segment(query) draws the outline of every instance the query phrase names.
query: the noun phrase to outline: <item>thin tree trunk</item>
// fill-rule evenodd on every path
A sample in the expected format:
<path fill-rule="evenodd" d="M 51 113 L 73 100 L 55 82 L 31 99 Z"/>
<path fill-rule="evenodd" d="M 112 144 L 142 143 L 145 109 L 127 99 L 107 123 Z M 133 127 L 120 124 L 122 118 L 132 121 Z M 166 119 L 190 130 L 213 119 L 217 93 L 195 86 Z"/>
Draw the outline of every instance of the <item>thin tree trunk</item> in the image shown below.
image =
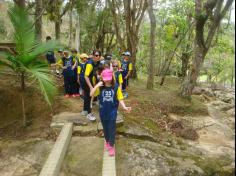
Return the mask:
<path fill-rule="evenodd" d="M 68 44 L 69 48 L 72 48 L 72 44 L 73 34 L 73 9 L 70 9 L 69 16 L 69 43 Z"/>
<path fill-rule="evenodd" d="M 153 89 L 154 87 L 154 74 L 155 66 L 154 62 L 155 54 L 155 45 L 156 29 L 156 19 L 153 10 L 153 0 L 149 0 L 149 2 L 148 11 L 151 25 L 150 36 L 150 48 L 149 69 L 149 73 L 147 83 L 147 88 L 149 89 Z"/>
<path fill-rule="evenodd" d="M 60 21 L 62 20 L 58 20 L 56 21 L 55 22 L 55 36 L 56 40 L 60 40 L 61 26 L 61 22 Z"/>
<path fill-rule="evenodd" d="M 25 91 L 25 73 L 23 73 L 25 72 L 21 73 L 20 77 L 21 81 L 21 90 L 24 91 Z"/>
<path fill-rule="evenodd" d="M 42 16 L 41 14 L 43 9 L 42 7 L 43 3 L 42 5 L 42 0 L 36 0 L 36 4 L 35 15 L 35 33 L 36 39 L 39 39 L 37 40 L 42 41 Z"/>
<path fill-rule="evenodd" d="M 21 73 L 21 92 L 22 106 L 22 112 L 23 120 L 22 118 L 23 122 L 21 123 L 23 123 L 23 127 L 27 126 L 26 125 L 26 118 L 25 103 L 24 97 L 25 87 L 25 73 L 23 73 L 25 72 Z"/>
<path fill-rule="evenodd" d="M 76 24 L 76 30 L 75 45 L 78 52 L 80 51 L 80 17 L 79 13 L 77 13 Z"/>
<path fill-rule="evenodd" d="M 22 105 L 22 109 L 23 121 L 22 123 L 23 127 L 26 127 L 27 121 L 26 116 L 25 105 L 24 92 L 23 90 L 21 94 Z"/>

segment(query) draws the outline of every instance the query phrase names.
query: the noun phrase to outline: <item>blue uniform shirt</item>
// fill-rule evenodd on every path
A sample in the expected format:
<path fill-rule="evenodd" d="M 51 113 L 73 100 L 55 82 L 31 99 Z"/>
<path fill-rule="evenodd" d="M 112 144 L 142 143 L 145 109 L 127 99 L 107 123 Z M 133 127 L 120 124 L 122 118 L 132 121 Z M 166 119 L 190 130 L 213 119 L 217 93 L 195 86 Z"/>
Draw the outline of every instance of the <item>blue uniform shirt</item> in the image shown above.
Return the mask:
<path fill-rule="evenodd" d="M 49 64 L 53 64 L 56 63 L 56 58 L 55 60 L 54 52 L 52 51 L 48 51 L 46 55 L 47 60 Z"/>
<path fill-rule="evenodd" d="M 63 63 L 64 64 L 62 65 L 67 67 L 67 69 L 64 69 L 62 73 L 64 76 L 74 76 L 74 70 L 72 70 L 72 67 L 74 63 L 73 62 L 73 58 L 72 57 L 68 58 L 63 57 L 62 59 Z"/>
<path fill-rule="evenodd" d="M 99 102 L 99 110 L 100 118 L 103 120 L 116 120 L 117 116 L 118 107 L 119 105 L 119 101 L 117 100 L 117 96 L 118 84 L 117 84 L 113 87 L 103 87 L 100 89 Z"/>

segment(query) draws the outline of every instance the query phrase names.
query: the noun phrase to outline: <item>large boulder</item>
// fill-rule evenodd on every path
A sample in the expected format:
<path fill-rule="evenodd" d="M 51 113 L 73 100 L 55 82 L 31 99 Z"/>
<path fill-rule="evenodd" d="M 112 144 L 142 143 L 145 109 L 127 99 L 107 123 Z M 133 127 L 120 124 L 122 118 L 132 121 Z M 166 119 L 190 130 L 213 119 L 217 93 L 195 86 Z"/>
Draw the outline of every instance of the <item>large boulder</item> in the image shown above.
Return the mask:
<path fill-rule="evenodd" d="M 196 95 L 200 95 L 204 94 L 210 97 L 213 97 L 214 96 L 214 92 L 209 88 L 205 87 L 195 87 L 193 91 L 193 94 Z"/>

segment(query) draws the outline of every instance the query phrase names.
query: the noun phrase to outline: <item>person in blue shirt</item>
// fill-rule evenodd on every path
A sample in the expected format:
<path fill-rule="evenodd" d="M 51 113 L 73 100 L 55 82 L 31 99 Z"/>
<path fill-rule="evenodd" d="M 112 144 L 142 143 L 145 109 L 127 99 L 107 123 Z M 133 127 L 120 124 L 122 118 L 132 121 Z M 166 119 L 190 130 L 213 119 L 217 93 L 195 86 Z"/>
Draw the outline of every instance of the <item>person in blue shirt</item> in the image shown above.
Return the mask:
<path fill-rule="evenodd" d="M 51 65 L 56 63 L 56 59 L 54 53 L 54 51 L 48 51 L 46 54 L 46 58 L 49 65 L 51 66 Z M 46 42 L 50 41 L 52 38 L 49 36 L 46 37 Z"/>
<path fill-rule="evenodd" d="M 98 68 L 100 64 L 101 52 L 97 50 L 95 50 L 94 49 L 92 58 L 89 58 L 85 65 L 85 72 L 84 74 L 85 82 L 86 83 L 83 87 L 84 93 L 84 106 L 83 110 L 81 114 L 85 116 L 91 121 L 95 121 L 96 119 L 96 118 L 92 112 L 91 105 L 91 98 L 90 93 L 94 86 L 97 82 L 97 74 Z M 96 97 L 96 96 L 97 95 L 93 96 Z"/>
<path fill-rule="evenodd" d="M 76 60 L 76 65 L 74 69 L 74 80 L 73 78 L 74 84 L 74 96 L 76 97 L 80 97 L 80 95 L 79 91 L 80 87 L 78 81 L 78 71 L 79 59 L 77 55 L 78 55 L 78 53 L 76 49 L 72 49 L 71 51 L 73 60 Z"/>
<path fill-rule="evenodd" d="M 65 98 L 73 97 L 77 97 L 75 95 L 74 78 L 74 70 L 77 64 L 77 61 L 71 57 L 70 58 L 69 51 L 65 50 L 64 53 L 64 57 L 57 62 L 58 65 L 63 69 L 62 74 L 64 77 L 64 82 L 65 94 Z"/>
<path fill-rule="evenodd" d="M 105 140 L 105 144 L 104 146 L 107 151 L 108 151 L 110 156 L 114 156 L 115 155 L 115 151 L 114 144 L 115 146 L 116 125 L 117 113 L 119 105 L 120 103 L 122 107 L 122 108 L 128 112 L 132 111 L 131 110 L 131 107 L 127 107 L 124 102 L 123 100 L 124 98 L 121 90 L 118 84 L 116 84 L 113 75 L 113 71 L 109 69 L 104 69 L 101 74 L 102 81 L 100 81 L 91 91 L 89 96 L 93 96 L 97 89 L 99 89 L 99 112 L 101 123 L 102 123 Z"/>
<path fill-rule="evenodd" d="M 128 96 L 128 94 L 126 90 L 128 83 L 129 78 L 133 69 L 133 66 L 131 60 L 130 62 L 131 53 L 127 51 L 127 52 L 124 53 L 124 58 L 121 64 L 121 70 L 123 79 L 122 90 L 125 98 L 129 97 Z"/>

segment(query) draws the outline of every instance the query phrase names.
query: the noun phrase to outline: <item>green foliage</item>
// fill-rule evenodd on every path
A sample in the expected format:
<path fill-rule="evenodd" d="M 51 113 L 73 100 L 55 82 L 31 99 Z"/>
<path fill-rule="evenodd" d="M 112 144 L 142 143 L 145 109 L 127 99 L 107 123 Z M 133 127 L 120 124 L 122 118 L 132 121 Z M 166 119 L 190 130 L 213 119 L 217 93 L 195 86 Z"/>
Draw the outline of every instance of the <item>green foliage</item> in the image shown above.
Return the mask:
<path fill-rule="evenodd" d="M 34 36 L 34 31 L 33 24 L 30 20 L 28 15 L 26 11 L 16 6 L 9 10 L 9 16 L 14 27 L 14 42 L 15 40 L 17 54 L 13 55 L 10 53 L 6 53 L 0 52 L 0 64 L 8 67 L 12 69 L 17 75 L 22 76 L 28 76 L 23 79 L 33 81 L 31 80 L 36 80 L 35 85 L 36 87 L 40 87 L 40 90 L 44 96 L 46 101 L 51 104 L 53 98 L 56 92 L 56 88 L 53 80 L 50 75 L 50 71 L 46 63 L 38 59 L 38 57 L 44 54 L 49 50 L 57 49 L 61 48 L 57 42 L 49 42 L 44 44 L 37 41 Z"/>
<path fill-rule="evenodd" d="M 225 82 L 229 83 L 233 81 L 234 73 L 235 62 L 234 57 L 235 50 L 234 45 L 234 40 L 231 36 L 234 29 L 235 28 L 231 26 L 230 28 L 226 29 L 224 29 L 224 32 L 220 32 L 216 38 L 216 39 L 213 45 L 206 58 L 205 68 L 206 72 L 207 75 L 212 77 L 211 81 L 225 83 Z"/>

